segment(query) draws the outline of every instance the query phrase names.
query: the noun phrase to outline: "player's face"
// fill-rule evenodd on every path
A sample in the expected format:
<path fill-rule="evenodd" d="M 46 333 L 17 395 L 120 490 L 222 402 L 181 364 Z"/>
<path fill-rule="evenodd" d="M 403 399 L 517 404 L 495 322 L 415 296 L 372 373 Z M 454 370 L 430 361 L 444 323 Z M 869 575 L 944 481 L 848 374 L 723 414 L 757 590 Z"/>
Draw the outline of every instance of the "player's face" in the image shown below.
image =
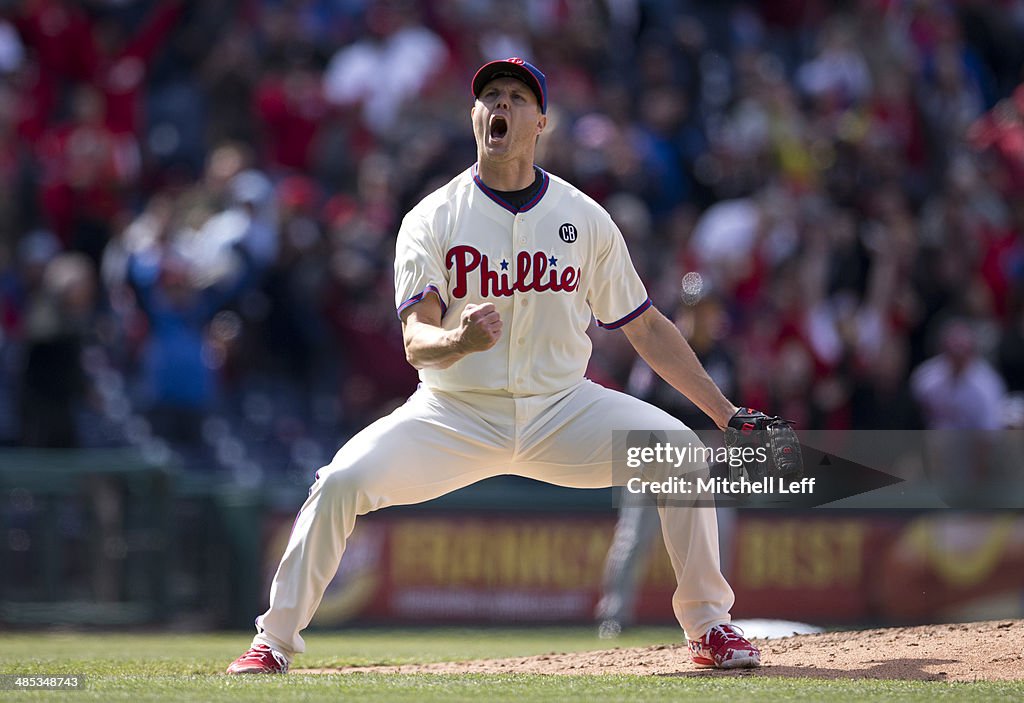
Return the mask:
<path fill-rule="evenodd" d="M 484 86 L 472 110 L 473 124 L 479 155 L 496 160 L 508 160 L 527 157 L 532 161 L 537 137 L 543 130 L 546 124 L 546 116 L 541 113 L 536 96 L 525 84 L 515 78 L 503 77 L 494 79 Z"/>

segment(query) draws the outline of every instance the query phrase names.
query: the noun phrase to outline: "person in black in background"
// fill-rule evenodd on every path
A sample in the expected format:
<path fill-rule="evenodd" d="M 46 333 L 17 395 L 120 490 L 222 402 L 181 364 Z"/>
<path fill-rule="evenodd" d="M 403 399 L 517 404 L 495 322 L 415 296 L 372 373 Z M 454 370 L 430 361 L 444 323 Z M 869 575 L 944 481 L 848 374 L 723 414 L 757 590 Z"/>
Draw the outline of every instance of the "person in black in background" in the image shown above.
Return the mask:
<path fill-rule="evenodd" d="M 612 639 L 633 622 L 639 579 L 648 559 L 652 541 L 659 532 L 659 517 L 656 505 L 640 494 L 621 490 L 618 520 L 604 567 L 601 597 L 595 609 L 595 619 L 599 623 L 598 636 L 603 639 Z M 736 391 L 734 360 L 721 342 L 726 330 L 726 314 L 719 299 L 710 294 L 691 305 L 681 302 L 673 318 L 709 375 L 728 397 Z M 639 357 L 631 370 L 626 389 L 627 393 L 662 408 L 695 430 L 715 429 L 709 419 L 691 402 L 669 386 Z M 731 522 L 731 512 L 720 508 L 718 514 L 723 573 L 728 569 L 727 546 L 730 542 L 728 526 Z"/>
<path fill-rule="evenodd" d="M 57 448 L 75 447 L 79 444 L 75 420 L 76 412 L 87 391 L 81 356 L 84 340 L 89 331 L 95 304 L 97 286 L 93 265 L 85 254 L 68 252 L 56 255 L 46 266 L 40 287 L 28 304 L 24 330 L 23 359 L 19 397 L 20 419 L 20 445 L 34 447 Z"/>

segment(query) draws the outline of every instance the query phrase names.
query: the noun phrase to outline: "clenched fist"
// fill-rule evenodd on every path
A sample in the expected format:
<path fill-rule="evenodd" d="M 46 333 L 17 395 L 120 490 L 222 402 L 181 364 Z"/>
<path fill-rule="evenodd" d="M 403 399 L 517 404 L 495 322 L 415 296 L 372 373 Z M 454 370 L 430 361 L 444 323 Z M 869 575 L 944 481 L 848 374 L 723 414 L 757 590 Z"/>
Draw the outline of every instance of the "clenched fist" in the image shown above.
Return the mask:
<path fill-rule="evenodd" d="M 462 312 L 460 318 L 460 345 L 463 351 L 468 352 L 484 351 L 493 347 L 501 336 L 503 322 L 493 303 L 468 304 Z"/>

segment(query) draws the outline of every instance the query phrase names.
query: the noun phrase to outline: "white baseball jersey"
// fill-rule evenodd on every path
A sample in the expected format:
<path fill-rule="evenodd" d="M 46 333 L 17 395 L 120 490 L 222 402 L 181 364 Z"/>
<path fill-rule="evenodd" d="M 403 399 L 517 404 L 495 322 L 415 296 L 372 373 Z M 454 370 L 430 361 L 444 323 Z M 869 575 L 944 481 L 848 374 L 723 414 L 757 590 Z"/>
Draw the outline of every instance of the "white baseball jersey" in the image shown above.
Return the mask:
<path fill-rule="evenodd" d="M 633 266 L 620 231 L 603 207 L 564 180 L 541 171 L 542 184 L 536 198 L 517 211 L 477 177 L 475 165 L 424 199 L 405 216 L 397 239 L 395 273 L 396 302 L 399 313 L 431 292 L 438 294 L 444 311 L 442 326 L 449 330 L 459 326 L 461 312 L 468 303 L 493 302 L 504 323 L 503 335 L 492 349 L 466 356 L 445 370 L 420 370 L 420 379 L 427 387 L 444 391 L 480 390 L 529 395 L 556 392 L 582 381 L 592 348 L 586 333 L 592 314 L 603 328 L 615 329 L 635 318 L 652 305 L 645 288 Z"/>

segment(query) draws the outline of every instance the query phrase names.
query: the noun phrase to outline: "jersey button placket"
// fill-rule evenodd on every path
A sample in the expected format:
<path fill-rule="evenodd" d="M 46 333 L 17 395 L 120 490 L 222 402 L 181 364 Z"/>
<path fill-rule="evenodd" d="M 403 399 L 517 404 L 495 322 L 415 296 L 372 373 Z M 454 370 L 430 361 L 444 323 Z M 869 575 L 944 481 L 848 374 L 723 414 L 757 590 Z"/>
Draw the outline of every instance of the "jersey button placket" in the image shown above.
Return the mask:
<path fill-rule="evenodd" d="M 524 380 L 521 373 L 525 360 L 525 348 L 521 345 L 511 345 L 509 356 L 509 371 L 510 383 L 514 386 L 511 390 L 522 393 Z M 512 230 L 513 252 L 513 262 L 517 262 L 519 251 L 526 242 L 528 238 L 519 230 L 525 218 L 520 213 L 514 217 Z M 514 329 L 509 329 L 510 339 L 521 338 L 520 330 L 524 326 L 519 313 L 515 311 L 513 322 Z M 523 293 L 517 291 L 513 292 L 513 311 L 528 307 L 528 301 Z M 518 271 L 518 263 L 513 263 L 513 267 Z"/>

